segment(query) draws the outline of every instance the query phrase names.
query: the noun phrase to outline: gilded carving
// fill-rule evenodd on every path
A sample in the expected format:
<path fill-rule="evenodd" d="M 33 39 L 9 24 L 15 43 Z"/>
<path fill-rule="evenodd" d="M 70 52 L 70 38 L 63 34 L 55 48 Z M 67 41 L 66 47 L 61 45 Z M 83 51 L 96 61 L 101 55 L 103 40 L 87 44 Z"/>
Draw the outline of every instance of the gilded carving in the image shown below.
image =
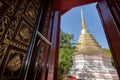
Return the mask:
<path fill-rule="evenodd" d="M 12 7 L 7 10 L 7 14 L 8 16 L 12 16 L 14 12 L 14 6 L 10 6 Z"/>
<path fill-rule="evenodd" d="M 15 30 L 17 25 L 18 19 L 19 21 L 19 16 L 15 16 L 13 22 L 12 20 L 9 26 L 9 28 L 6 33 L 5 38 L 6 39 L 7 39 L 11 40 Z"/>
<path fill-rule="evenodd" d="M 0 43 L 0 66 L 2 62 L 5 55 L 6 49 L 7 49 L 7 45 L 6 45 L 2 43 Z"/>
<path fill-rule="evenodd" d="M 41 68 L 43 59 L 44 57 L 45 50 L 46 44 L 43 40 L 41 43 L 42 43 L 41 46 L 39 58 L 38 64 L 38 68 Z M 49 7 L 45 20 L 45 26 L 43 32 L 44 37 L 47 37 L 49 25 L 50 13 L 50 9 L 51 11 L 50 4 Z"/>
<path fill-rule="evenodd" d="M 1 8 L 3 4 L 0 2 L 0 8 Z"/>
<path fill-rule="evenodd" d="M 3 27 L 7 26 L 7 25 L 10 20 L 11 19 L 7 16 L 3 16 L 2 21 L 2 25 Z"/>
<path fill-rule="evenodd" d="M 4 42 L 5 43 L 16 47 L 21 49 L 26 50 L 29 48 L 22 45 L 15 42 L 11 41 L 7 39 L 5 39 Z"/>
<path fill-rule="evenodd" d="M 11 39 L 14 32 L 10 29 L 8 29 L 7 34 L 6 32 L 5 39 L 11 40 L 9 39 Z"/>
<path fill-rule="evenodd" d="M 3 54 L 5 50 L 5 46 L 0 44 L 0 55 L 2 55 Z"/>
<path fill-rule="evenodd" d="M 23 65 L 25 61 L 26 54 L 22 52 L 15 50 L 11 49 L 8 54 L 8 56 L 4 67 L 2 72 L 2 76 L 5 76 L 6 79 L 11 79 L 20 77 Z M 8 73 L 9 73 L 9 74 L 8 75 Z"/>
<path fill-rule="evenodd" d="M 36 8 L 39 9 L 41 0 L 32 0 Z"/>
<path fill-rule="evenodd" d="M 27 8 L 25 13 L 28 19 L 34 23 L 35 23 L 38 11 L 37 13 L 37 11 L 32 3 L 30 2 Z"/>
<path fill-rule="evenodd" d="M 22 13 L 23 14 L 24 8 L 23 7 L 25 5 L 25 3 L 22 3 L 20 7 L 19 6 L 17 11 L 16 14 L 14 16 L 10 24 L 9 24 L 9 27 L 6 33 L 6 35 L 5 35 L 5 39 L 8 39 L 11 40 L 16 29 L 17 26 L 19 22 Z M 17 0 L 12 2 L 14 4 L 14 6 L 11 6 L 11 9 L 9 9 L 7 13 L 10 15 L 10 13 L 13 13 L 14 7 L 15 5 L 17 5 L 18 2 L 20 2 Z M 22 1 L 23 2 L 26 0 Z M 14 2 L 16 2 L 14 3 Z M 12 10 L 11 9 L 12 9 Z M 8 13 L 9 12 L 9 13 Z"/>
<path fill-rule="evenodd" d="M 33 31 L 31 27 L 24 21 L 22 21 L 20 26 L 19 31 L 18 31 L 15 39 L 27 45 L 29 45 L 30 40 L 32 35 L 32 31 Z"/>
<path fill-rule="evenodd" d="M 23 39 L 29 39 L 31 34 L 29 28 L 25 27 L 20 30 L 20 35 L 21 35 Z"/>
<path fill-rule="evenodd" d="M 20 69 L 20 68 L 22 64 L 21 65 L 20 55 L 18 53 L 18 55 L 14 57 L 14 58 L 9 61 L 7 67 L 9 71 L 14 72 Z"/>
<path fill-rule="evenodd" d="M 45 42 L 42 41 L 40 52 L 38 63 L 38 67 L 41 68 L 43 59 L 44 57 L 45 46 L 46 46 Z"/>
<path fill-rule="evenodd" d="M 10 23 L 10 20 L 8 16 L 3 16 L 1 20 L 0 21 L 0 39 L 1 39 L 6 27 L 8 23 L 9 21 Z"/>
<path fill-rule="evenodd" d="M 33 18 L 37 15 L 36 14 L 35 10 L 29 9 L 27 13 L 26 14 L 32 18 L 30 19 L 35 19 Z"/>
<path fill-rule="evenodd" d="M 17 6 L 17 2 L 15 0 L 15 3 L 12 3 L 7 9 L 2 17 L 0 21 L 0 39 L 1 39 L 4 32 L 7 28 L 9 23 L 10 23 L 10 21 L 12 17 L 15 12 L 16 7 L 14 6 Z"/>
<path fill-rule="evenodd" d="M 29 23 L 31 23 L 32 21 L 33 20 L 37 18 L 33 18 L 36 16 L 36 11 L 33 11 L 29 10 L 27 15 L 28 19 L 30 18 L 32 19 L 31 22 L 30 22 L 27 20 L 25 21 L 28 21 L 28 23 L 25 22 L 24 23 L 22 14 L 26 15 L 25 12 L 26 12 L 25 9 L 27 10 L 27 8 L 25 7 L 28 2 L 27 2 L 28 0 L 1 0 L 6 4 L 8 4 L 4 7 L 1 2 L 0 0 L 0 8 L 4 9 L 6 6 L 6 8 L 3 15 L 0 16 L 0 80 L 18 80 L 16 79 L 20 78 L 22 70 L 23 70 L 23 66 L 25 63 L 26 53 L 28 49 L 28 45 L 30 41 L 32 34 L 33 30 L 30 26 Z M 24 2 L 26 1 L 26 3 L 21 3 Z M 18 2 L 20 1 L 20 3 Z M 19 6 L 18 4 L 19 3 Z"/>
<path fill-rule="evenodd" d="M 46 37 L 47 37 L 49 25 L 50 14 L 51 8 L 51 4 L 49 4 L 49 6 L 45 20 L 45 26 L 43 31 L 43 35 Z"/>
<path fill-rule="evenodd" d="M 5 13 L 6 16 L 12 17 L 15 12 L 15 8 L 16 10 L 18 3 L 19 5 L 19 0 L 13 0 L 15 1 L 11 1 L 11 4 Z M 9 2 L 8 3 L 9 5 Z"/>

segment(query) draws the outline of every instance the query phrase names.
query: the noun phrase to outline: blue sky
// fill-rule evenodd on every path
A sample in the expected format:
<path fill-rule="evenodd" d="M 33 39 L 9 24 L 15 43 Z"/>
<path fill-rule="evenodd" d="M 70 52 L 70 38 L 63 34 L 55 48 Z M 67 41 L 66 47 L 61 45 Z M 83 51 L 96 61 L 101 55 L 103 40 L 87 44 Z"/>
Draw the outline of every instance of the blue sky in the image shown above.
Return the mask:
<path fill-rule="evenodd" d="M 84 14 L 84 18 L 88 29 L 89 31 L 99 43 L 103 48 L 108 48 L 107 40 L 106 39 L 103 29 L 98 13 L 96 7 L 96 3 L 93 4 L 85 5 L 84 6 L 76 7 L 72 9 L 63 15 L 62 14 L 61 21 L 61 27 L 62 31 L 72 34 L 74 34 L 74 39 L 77 43 L 81 30 L 81 16 L 80 11 L 82 7 L 82 9 Z"/>

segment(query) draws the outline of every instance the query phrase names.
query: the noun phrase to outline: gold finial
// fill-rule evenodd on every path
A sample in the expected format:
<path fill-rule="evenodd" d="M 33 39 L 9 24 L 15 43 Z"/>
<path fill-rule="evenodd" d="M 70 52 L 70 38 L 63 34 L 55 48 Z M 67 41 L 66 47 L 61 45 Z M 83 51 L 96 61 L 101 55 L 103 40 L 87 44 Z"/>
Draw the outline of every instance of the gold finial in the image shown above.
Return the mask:
<path fill-rule="evenodd" d="M 84 19 L 83 10 L 81 8 L 81 12 L 82 24 L 82 29 L 86 29 L 86 25 Z"/>

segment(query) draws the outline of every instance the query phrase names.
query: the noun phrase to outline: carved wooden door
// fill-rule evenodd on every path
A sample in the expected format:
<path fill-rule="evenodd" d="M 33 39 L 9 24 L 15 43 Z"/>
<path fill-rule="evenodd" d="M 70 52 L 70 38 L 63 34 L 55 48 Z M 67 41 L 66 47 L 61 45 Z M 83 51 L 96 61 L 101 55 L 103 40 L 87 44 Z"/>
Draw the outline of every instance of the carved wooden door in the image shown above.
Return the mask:
<path fill-rule="evenodd" d="M 46 4 L 45 3 L 43 13 L 41 19 L 38 30 L 36 32 L 36 37 L 35 41 L 34 46 L 32 49 L 32 53 L 31 55 L 29 67 L 26 79 L 29 80 L 31 79 L 34 80 L 32 79 L 37 80 L 46 80 L 44 79 L 48 77 L 47 76 L 48 62 L 50 61 L 48 61 L 50 53 L 50 48 L 52 44 L 51 41 L 52 34 L 53 20 L 54 14 L 52 14 L 50 13 L 54 11 L 53 7 L 52 9 L 52 4 L 51 2 Z"/>
<path fill-rule="evenodd" d="M 51 43 L 50 42 L 52 30 L 52 25 L 53 21 L 49 22 L 53 13 L 51 16 L 52 6 L 52 5 L 50 1 L 46 0 L 0 0 L 0 80 L 34 80 L 32 79 L 40 80 L 41 78 L 42 72 L 48 61 L 48 54 Z"/>

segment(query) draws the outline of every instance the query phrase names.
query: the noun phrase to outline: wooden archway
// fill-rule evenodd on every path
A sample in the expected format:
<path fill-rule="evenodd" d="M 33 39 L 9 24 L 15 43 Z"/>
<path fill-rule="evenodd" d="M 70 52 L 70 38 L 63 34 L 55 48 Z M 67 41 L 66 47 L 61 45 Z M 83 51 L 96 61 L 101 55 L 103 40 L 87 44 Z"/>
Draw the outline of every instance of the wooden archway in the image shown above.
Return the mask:
<path fill-rule="evenodd" d="M 78 6 L 85 5 L 91 3 L 97 2 L 97 6 L 96 6 L 98 11 L 103 25 L 104 31 L 108 41 L 110 49 L 111 49 L 112 54 L 115 64 L 115 66 L 117 70 L 119 76 L 120 78 L 120 57 L 119 59 L 120 55 L 120 35 L 119 37 L 120 33 L 120 27 L 119 29 L 120 23 L 120 9 L 119 5 L 120 6 L 116 0 L 110 0 L 112 1 L 106 0 L 75 0 L 71 1 L 67 0 L 61 0 L 60 5 L 58 0 L 58 2 L 56 2 L 57 6 L 56 12 L 57 11 L 58 11 L 60 16 L 64 14 L 64 13 L 68 11 L 72 8 Z M 59 3 L 59 8 L 58 6 Z"/>

